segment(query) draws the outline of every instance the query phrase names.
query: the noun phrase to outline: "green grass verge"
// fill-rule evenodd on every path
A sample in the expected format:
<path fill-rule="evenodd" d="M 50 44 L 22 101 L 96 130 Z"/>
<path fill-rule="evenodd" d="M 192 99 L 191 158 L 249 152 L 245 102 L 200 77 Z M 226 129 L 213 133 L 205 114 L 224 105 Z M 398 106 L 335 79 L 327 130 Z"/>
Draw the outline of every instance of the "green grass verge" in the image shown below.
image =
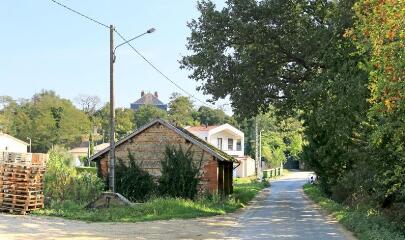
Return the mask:
<path fill-rule="evenodd" d="M 356 208 L 356 209 L 345 206 L 334 201 L 326 197 L 321 191 L 317 185 L 306 184 L 304 187 L 304 191 L 307 195 L 311 199 L 318 204 L 335 218 L 349 230 L 353 232 L 359 240 L 405 240 L 405 233 L 402 232 L 377 210 L 366 206 Z"/>
<path fill-rule="evenodd" d="M 81 220 L 91 222 L 133 222 L 159 220 L 164 220 L 176 218 L 186 219 L 191 218 L 218 215 L 234 211 L 246 205 L 259 191 L 268 186 L 268 182 L 259 183 L 251 179 L 236 179 L 234 186 L 234 193 L 230 198 L 222 199 L 217 196 L 213 196 L 196 200 L 195 201 L 182 199 L 166 198 L 156 198 L 144 203 L 137 204 L 127 207 L 117 207 L 105 209 L 85 210 L 83 207 L 72 202 L 66 202 L 59 204 L 55 204 L 50 208 L 34 211 L 33 215 L 55 216 L 70 219 Z"/>

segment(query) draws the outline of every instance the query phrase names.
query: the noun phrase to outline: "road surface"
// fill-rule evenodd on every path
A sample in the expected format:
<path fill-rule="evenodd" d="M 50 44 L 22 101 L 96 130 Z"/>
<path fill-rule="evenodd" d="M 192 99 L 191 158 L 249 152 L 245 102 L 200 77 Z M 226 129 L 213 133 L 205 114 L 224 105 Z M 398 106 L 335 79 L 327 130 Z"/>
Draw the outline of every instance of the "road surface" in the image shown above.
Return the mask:
<path fill-rule="evenodd" d="M 308 181 L 309 172 L 293 172 L 288 176 L 271 182 L 271 187 L 265 190 L 256 202 L 238 217 L 236 226 L 226 232 L 226 237 L 230 239 L 278 239 L 311 240 L 330 239 L 334 240 L 355 239 L 337 223 L 328 217 L 320 213 L 317 208 L 313 203 L 306 199 L 302 190 L 302 186 Z"/>
<path fill-rule="evenodd" d="M 345 231 L 337 224 L 318 212 L 315 205 L 305 199 L 301 189 L 307 178 L 309 172 L 294 172 L 289 176 L 272 182 L 271 187 L 262 192 L 249 207 L 236 213 L 213 217 L 184 220 L 177 220 L 131 223 L 89 223 L 78 221 L 67 220 L 59 218 L 0 214 L 0 240 L 48 240 L 53 239 L 86 240 L 133 239 L 200 239 L 233 239 L 237 240 L 248 239 L 307 239 L 311 240 L 326 239 L 354 239 L 349 236 L 345 237 Z"/>

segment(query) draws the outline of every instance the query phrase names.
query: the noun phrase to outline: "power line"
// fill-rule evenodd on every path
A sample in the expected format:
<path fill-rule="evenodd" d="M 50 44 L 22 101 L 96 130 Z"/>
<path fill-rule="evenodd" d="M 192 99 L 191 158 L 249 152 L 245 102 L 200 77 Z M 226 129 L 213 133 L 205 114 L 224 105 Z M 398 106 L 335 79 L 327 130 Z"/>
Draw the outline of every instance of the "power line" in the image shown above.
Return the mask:
<path fill-rule="evenodd" d="M 190 97 L 208 107 L 215 107 L 215 105 L 213 104 L 209 105 L 205 102 L 196 97 L 195 96 L 184 89 L 171 79 L 154 65 L 153 63 L 144 56 L 129 42 L 127 44 L 132 48 L 135 53 L 139 56 L 155 70 L 162 76 L 180 90 Z M 106 28 L 110 28 L 108 25 L 101 22 L 67 6 L 55 0 L 49 0 L 56 4 L 76 14 L 102 26 Z M 126 42 L 128 40 L 116 30 L 114 30 L 121 39 Z"/>
<path fill-rule="evenodd" d="M 79 12 L 59 2 L 55 0 L 51 0 L 51 1 L 60 6 L 68 10 L 85 18 L 106 28 L 109 28 L 109 26 L 97 20 Z"/>
<path fill-rule="evenodd" d="M 142 54 L 129 42 L 127 44 L 132 48 L 135 53 L 139 56 L 146 62 L 155 70 L 167 80 L 169 81 L 175 86 L 190 97 L 196 100 L 206 106 L 209 107 L 215 106 L 213 103 L 212 106 L 209 105 L 205 102 L 199 99 L 184 89 L 171 79 L 165 74 L 160 70 L 149 60 Z M 115 31 L 120 38 L 124 41 L 127 41 L 127 39 L 120 34 L 116 29 Z"/>

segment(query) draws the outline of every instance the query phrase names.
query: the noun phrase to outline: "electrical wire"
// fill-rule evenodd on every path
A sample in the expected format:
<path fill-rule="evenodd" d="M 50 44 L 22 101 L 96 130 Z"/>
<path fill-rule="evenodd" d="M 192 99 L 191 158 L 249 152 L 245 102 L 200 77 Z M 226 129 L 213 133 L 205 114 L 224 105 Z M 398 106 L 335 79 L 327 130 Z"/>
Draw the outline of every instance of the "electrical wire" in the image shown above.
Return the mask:
<path fill-rule="evenodd" d="M 212 107 L 216 108 L 217 107 L 213 104 L 209 105 L 205 102 L 196 97 L 177 84 L 176 82 L 171 79 L 165 74 L 149 60 L 141 53 L 140 53 L 130 42 L 125 43 L 128 44 L 135 53 L 139 56 L 147 63 L 156 71 L 167 80 L 184 93 L 207 107 Z M 55 0 L 49 0 L 56 4 L 76 14 L 102 26 L 106 28 L 110 28 L 108 25 L 101 22 L 67 6 Z M 114 30 L 121 39 L 125 42 L 127 41 L 127 39 L 115 29 Z"/>
<path fill-rule="evenodd" d="M 215 107 L 215 105 L 213 103 L 212 106 L 209 105 L 205 102 L 199 99 L 187 91 L 176 83 L 160 70 L 149 60 L 141 53 L 129 42 L 125 43 L 128 44 L 135 53 L 139 56 L 155 70 L 162 76 L 180 90 L 186 94 L 190 97 L 201 103 L 207 107 Z M 126 42 L 127 40 L 126 38 L 115 29 L 116 30 L 114 30 L 121 39 Z"/>
<path fill-rule="evenodd" d="M 85 18 L 106 28 L 109 28 L 109 26 L 97 20 L 79 12 L 59 2 L 55 0 L 49 0 L 56 4 L 68 10 Z"/>

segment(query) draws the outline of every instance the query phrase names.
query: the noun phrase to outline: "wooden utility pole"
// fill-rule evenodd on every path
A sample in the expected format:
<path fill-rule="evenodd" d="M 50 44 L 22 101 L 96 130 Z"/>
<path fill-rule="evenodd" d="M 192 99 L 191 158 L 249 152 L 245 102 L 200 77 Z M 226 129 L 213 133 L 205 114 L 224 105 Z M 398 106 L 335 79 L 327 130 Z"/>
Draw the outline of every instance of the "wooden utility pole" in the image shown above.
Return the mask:
<path fill-rule="evenodd" d="M 256 166 L 255 170 L 256 170 L 255 172 L 257 177 L 259 177 L 259 161 L 258 157 L 259 159 L 258 146 L 258 123 L 257 118 L 256 116 L 254 120 L 255 122 L 255 154 Z"/>
<path fill-rule="evenodd" d="M 115 193 L 115 114 L 114 93 L 114 63 L 115 59 L 114 50 L 114 26 L 110 24 L 110 148 L 109 171 L 109 190 L 114 193 Z"/>

